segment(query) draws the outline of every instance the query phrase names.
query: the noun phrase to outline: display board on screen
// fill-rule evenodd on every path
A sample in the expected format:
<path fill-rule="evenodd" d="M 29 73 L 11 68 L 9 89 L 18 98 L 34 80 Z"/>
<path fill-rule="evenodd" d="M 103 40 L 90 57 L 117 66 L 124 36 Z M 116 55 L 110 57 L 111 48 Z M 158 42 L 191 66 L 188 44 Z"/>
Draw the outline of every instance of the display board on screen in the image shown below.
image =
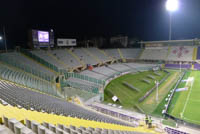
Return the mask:
<path fill-rule="evenodd" d="M 32 30 L 31 34 L 33 35 L 31 35 L 32 39 L 32 43 L 31 43 L 33 48 L 48 47 L 54 47 L 54 34 L 53 30 L 48 31 L 36 30 Z"/>
<path fill-rule="evenodd" d="M 38 41 L 41 42 L 49 42 L 49 32 L 43 31 L 38 31 Z"/>

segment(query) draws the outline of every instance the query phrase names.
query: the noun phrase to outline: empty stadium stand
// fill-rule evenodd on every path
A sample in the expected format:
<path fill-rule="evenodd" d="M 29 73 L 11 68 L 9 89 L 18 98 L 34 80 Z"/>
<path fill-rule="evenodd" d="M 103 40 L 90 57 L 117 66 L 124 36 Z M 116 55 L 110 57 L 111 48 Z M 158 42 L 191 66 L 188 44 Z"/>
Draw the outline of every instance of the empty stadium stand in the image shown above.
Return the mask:
<path fill-rule="evenodd" d="M 105 49 L 104 51 L 111 57 L 117 60 L 121 59 L 120 55 L 117 49 Z"/>
<path fill-rule="evenodd" d="M 35 89 L 41 92 L 49 94 L 56 96 L 58 96 L 58 94 L 56 92 L 56 88 L 55 84 L 52 83 L 48 81 L 41 79 L 38 77 L 34 77 L 34 76 L 19 70 L 12 68 L 9 67 L 5 65 L 1 64 L 0 65 L 0 77 L 6 80 L 11 81 L 15 83 L 17 83 L 23 86 L 29 87 L 30 88 Z"/>
<path fill-rule="evenodd" d="M 170 61 L 192 61 L 193 59 L 193 52 L 195 47 L 191 46 L 173 46 L 172 48 L 171 46 L 170 54 L 168 56 L 167 60 Z"/>
<path fill-rule="evenodd" d="M 30 58 L 29 58 L 22 54 L 17 52 L 11 52 L 9 53 L 2 53 L 1 56 L 2 58 L 12 61 L 17 61 L 18 64 L 22 64 L 23 66 L 23 64 L 29 67 L 30 68 L 36 69 L 48 74 L 52 76 L 55 76 L 55 73 L 47 68 L 38 63 Z"/>
<path fill-rule="evenodd" d="M 75 68 L 81 66 L 80 62 L 69 53 L 68 52 L 66 49 L 58 49 L 49 51 L 48 52 L 54 56 L 59 60 L 60 60 L 70 67 L 73 68 Z"/>
<path fill-rule="evenodd" d="M 154 133 L 154 131 L 139 127 L 137 128 L 133 128 L 116 125 L 100 123 L 98 123 L 87 121 L 69 118 L 61 118 L 63 117 L 57 118 L 59 117 L 54 116 L 54 118 L 59 119 L 60 122 L 57 122 L 55 120 L 53 124 L 52 122 L 54 121 L 48 120 L 47 121 L 47 117 L 53 117 L 50 115 L 46 115 L 38 113 L 36 113 L 33 115 L 39 115 L 45 118 L 46 119 L 41 122 L 35 121 L 39 119 L 33 116 L 29 118 L 33 119 L 37 119 L 36 120 L 24 119 L 23 122 L 25 123 L 23 123 L 16 119 L 3 116 L 3 120 L 4 126 L 0 126 L 0 130 L 1 134 L 14 134 L 12 133 L 19 134 L 70 134 L 80 134 L 78 133 L 87 134 L 93 134 L 91 133 L 102 134 L 116 133 L 123 134 L 123 133 L 130 134 L 149 134 Z M 8 108 L 3 108 L 9 110 L 15 108 L 6 107 Z M 26 111 L 28 115 L 33 114 L 29 111 Z M 22 112 L 26 112 L 24 111 L 26 110 L 21 110 Z M 78 122 L 81 124 L 76 123 L 74 122 Z M 19 111 L 15 109 L 17 112 Z M 60 120 L 63 119 L 63 121 Z M 65 122 L 69 121 L 68 122 L 68 123 Z"/>
<path fill-rule="evenodd" d="M 119 63 L 125 59 L 132 59 L 143 62 L 143 60 L 155 60 L 172 61 L 165 65 L 166 68 L 180 68 L 179 61 L 185 61 L 185 63 L 181 64 L 181 68 L 188 69 L 194 68 L 200 70 L 200 65 L 198 62 L 193 65 L 189 64 L 191 61 L 198 61 L 200 53 L 199 48 L 191 46 L 171 46 L 173 47 L 162 49 L 120 49 L 120 53 L 117 49 L 105 49 L 101 50 L 97 48 L 79 48 L 63 49 L 41 50 L 33 50 L 29 52 L 37 56 L 58 68 L 58 72 L 41 64 L 41 63 L 28 56 L 18 52 L 0 53 L 0 101 L 3 105 L 0 104 L 0 123 L 4 123 L 5 126 L 0 126 L 0 133 L 38 133 L 63 133 L 77 134 L 81 133 L 88 134 L 94 133 L 95 134 L 141 134 L 154 133 L 154 131 L 147 129 L 138 127 L 134 128 L 129 126 L 134 126 L 134 125 L 115 118 L 101 114 L 68 102 L 64 99 L 71 97 L 79 97 L 85 102 L 95 97 L 100 94 L 103 88 L 111 79 L 129 72 L 135 72 L 152 69 L 157 64 L 137 63 Z M 104 107 L 93 106 L 93 108 L 103 113 L 107 111 L 119 118 L 137 121 L 140 120 L 132 116 L 128 117 L 120 113 L 107 109 Z M 180 134 L 185 133 L 166 128 L 166 133 L 175 133 Z M 61 84 L 61 88 L 56 87 L 56 81 Z M 93 67 L 87 70 L 86 66 L 94 65 Z M 60 73 L 60 69 L 67 72 Z M 75 70 L 80 67 L 83 69 Z M 119 60 L 115 63 L 113 62 Z"/>
<path fill-rule="evenodd" d="M 88 48 L 88 49 L 92 54 L 97 56 L 102 62 L 105 62 L 110 61 L 110 58 L 106 56 L 102 53 L 101 52 L 98 48 Z"/>
<path fill-rule="evenodd" d="M 134 49 L 128 48 L 130 49 L 120 49 L 120 50 L 122 53 L 124 58 L 127 59 L 137 59 L 138 58 L 140 54 L 142 49 Z"/>
<path fill-rule="evenodd" d="M 165 60 L 167 56 L 168 50 L 167 46 L 166 48 L 160 49 L 145 49 L 140 57 L 140 59 L 145 60 Z"/>
<path fill-rule="evenodd" d="M 83 71 L 79 74 L 81 74 L 93 77 L 97 79 L 106 80 L 112 77 L 114 77 L 114 75 L 118 75 L 123 72 L 136 72 L 140 70 L 146 70 L 150 69 L 155 66 L 157 65 L 153 64 L 147 64 L 131 63 L 124 63 L 122 64 L 114 64 L 106 66 L 97 67 L 92 70 L 93 71 L 87 70 Z"/>
<path fill-rule="evenodd" d="M 83 48 L 76 48 L 78 49 L 73 49 L 73 53 L 78 56 L 80 60 L 84 62 L 85 64 L 96 65 L 98 64 L 98 61 L 94 59 L 96 58 L 91 57 L 88 53 L 87 53 L 83 50 L 81 49 Z"/>
<path fill-rule="evenodd" d="M 125 72 L 130 70 L 131 68 L 125 65 L 121 64 L 110 64 L 112 65 L 108 65 L 108 67 L 115 70 L 119 72 Z"/>
<path fill-rule="evenodd" d="M 53 54 L 52 56 L 50 51 L 40 50 L 35 50 L 30 52 L 32 53 L 47 61 L 56 66 L 60 68 L 61 69 L 67 68 L 66 67 L 66 65 L 65 65 L 58 61 L 60 60 L 54 55 Z"/>
<path fill-rule="evenodd" d="M 0 95 L 1 101 L 5 102 L 13 106 L 15 106 L 22 107 L 26 109 L 30 109 L 38 111 L 44 111 L 48 113 L 55 113 L 55 114 L 68 116 L 80 118 L 92 120 L 105 122 L 119 124 L 128 125 L 110 118 L 105 117 L 96 113 L 92 112 L 89 111 L 73 104 L 67 102 L 61 99 L 56 98 L 45 94 L 40 94 L 42 93 L 32 91 L 24 87 L 21 87 L 12 83 L 6 81 L 0 80 Z"/>

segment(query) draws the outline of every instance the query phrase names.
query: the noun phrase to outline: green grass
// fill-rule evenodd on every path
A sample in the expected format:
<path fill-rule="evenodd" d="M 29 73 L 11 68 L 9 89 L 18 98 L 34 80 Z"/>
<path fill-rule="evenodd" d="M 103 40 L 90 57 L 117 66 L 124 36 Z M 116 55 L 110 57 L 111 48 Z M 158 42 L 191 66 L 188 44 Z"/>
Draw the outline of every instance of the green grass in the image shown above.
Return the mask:
<path fill-rule="evenodd" d="M 189 122 L 200 125 L 200 87 L 200 71 L 188 71 L 184 77 L 183 79 L 187 79 L 189 77 L 194 77 L 194 81 L 193 85 L 188 85 L 189 89 L 187 91 L 175 92 L 175 93 L 170 106 L 169 109 L 168 113 L 175 117 L 176 117 Z M 186 83 L 180 83 L 178 87 L 179 88 L 185 87 L 186 85 Z"/>
<path fill-rule="evenodd" d="M 110 82 L 107 86 L 104 91 L 104 101 L 107 103 L 114 103 L 111 98 L 112 98 L 113 95 L 116 95 L 119 99 L 121 103 L 120 105 L 121 105 L 125 108 L 129 109 L 133 109 L 137 110 L 133 107 L 138 103 L 139 98 L 141 97 L 155 85 L 154 80 L 151 79 L 146 76 L 150 75 L 154 76 L 157 80 L 160 80 L 166 76 L 167 74 L 166 72 L 160 71 L 158 72 L 162 75 L 160 76 L 158 76 L 153 73 L 153 71 L 144 71 L 146 72 L 142 72 L 134 74 L 128 74 L 120 77 Z M 138 92 L 131 89 L 123 85 L 123 81 L 125 81 L 131 85 L 141 90 L 141 92 Z M 144 78 L 149 80 L 152 83 L 148 84 L 142 81 L 142 79 L 144 79 Z M 119 102 L 118 103 L 119 105 Z"/>
<path fill-rule="evenodd" d="M 173 87 L 176 83 L 178 80 L 180 73 L 176 71 L 172 70 L 167 70 L 170 72 L 170 76 L 166 79 L 166 81 L 162 83 L 159 87 L 159 99 L 157 103 L 156 100 L 156 90 L 153 91 L 151 95 L 144 100 L 140 105 L 141 105 L 142 108 L 143 106 L 144 111 L 145 111 L 152 115 L 161 117 L 162 115 L 162 111 L 164 108 L 164 106 L 166 103 L 165 99 L 171 89 L 173 89 Z"/>

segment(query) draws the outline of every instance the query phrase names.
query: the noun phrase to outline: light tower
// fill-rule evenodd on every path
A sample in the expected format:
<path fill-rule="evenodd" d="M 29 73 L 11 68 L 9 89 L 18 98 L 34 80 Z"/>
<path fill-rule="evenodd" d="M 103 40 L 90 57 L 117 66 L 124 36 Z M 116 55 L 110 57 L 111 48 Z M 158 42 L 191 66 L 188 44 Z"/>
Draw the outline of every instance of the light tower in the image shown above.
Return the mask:
<path fill-rule="evenodd" d="M 169 13 L 169 40 L 171 40 L 172 34 L 172 13 L 176 11 L 177 9 L 178 11 L 179 4 L 178 0 L 167 0 L 166 3 L 166 9 Z"/>

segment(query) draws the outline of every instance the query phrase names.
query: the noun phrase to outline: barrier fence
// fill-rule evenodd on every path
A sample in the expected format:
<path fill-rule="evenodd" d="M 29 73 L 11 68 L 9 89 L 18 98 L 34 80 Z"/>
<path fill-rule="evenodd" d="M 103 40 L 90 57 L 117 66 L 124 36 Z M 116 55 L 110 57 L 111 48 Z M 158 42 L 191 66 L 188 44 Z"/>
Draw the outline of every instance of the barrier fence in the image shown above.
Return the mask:
<path fill-rule="evenodd" d="M 64 75 L 65 75 L 65 79 L 69 78 L 70 77 L 79 79 L 87 81 L 94 83 L 98 85 L 105 85 L 105 81 L 104 80 L 100 80 L 95 78 L 80 74 L 76 73 L 65 72 Z"/>
<path fill-rule="evenodd" d="M 87 91 L 93 93 L 98 94 L 99 92 L 99 88 L 97 87 L 87 85 L 78 83 L 76 82 L 69 81 L 63 80 L 60 81 L 62 90 L 64 87 L 71 87 L 76 88 Z"/>

